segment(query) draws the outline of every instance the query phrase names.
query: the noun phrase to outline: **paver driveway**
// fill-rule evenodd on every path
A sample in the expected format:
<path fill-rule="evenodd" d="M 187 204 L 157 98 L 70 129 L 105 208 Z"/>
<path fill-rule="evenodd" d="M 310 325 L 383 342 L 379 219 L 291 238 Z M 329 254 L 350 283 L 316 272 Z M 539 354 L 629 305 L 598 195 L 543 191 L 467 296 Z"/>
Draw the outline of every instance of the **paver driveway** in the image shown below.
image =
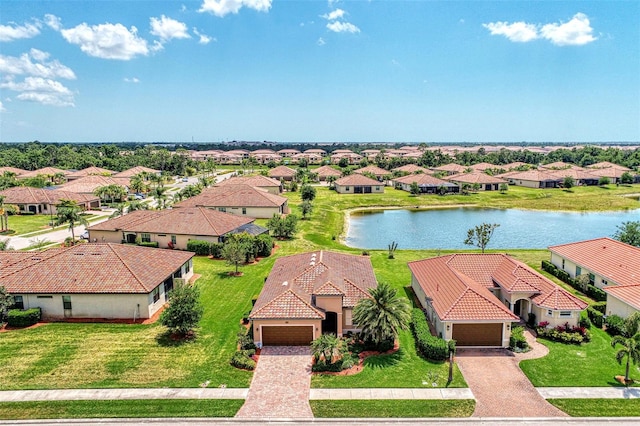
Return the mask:
<path fill-rule="evenodd" d="M 518 366 L 519 360 L 542 357 L 547 354 L 548 350 L 545 346 L 536 342 L 528 330 L 525 334 L 533 350 L 528 353 L 515 355 L 507 350 L 497 349 L 491 350 L 459 349 L 455 360 L 476 399 L 476 406 L 473 417 L 567 417 L 567 414 L 558 409 L 546 401 L 538 392 Z"/>
<path fill-rule="evenodd" d="M 311 356 L 309 347 L 263 347 L 257 365 L 245 403 L 235 417 L 241 418 L 312 418 L 313 416 L 309 403 L 311 371 Z"/>

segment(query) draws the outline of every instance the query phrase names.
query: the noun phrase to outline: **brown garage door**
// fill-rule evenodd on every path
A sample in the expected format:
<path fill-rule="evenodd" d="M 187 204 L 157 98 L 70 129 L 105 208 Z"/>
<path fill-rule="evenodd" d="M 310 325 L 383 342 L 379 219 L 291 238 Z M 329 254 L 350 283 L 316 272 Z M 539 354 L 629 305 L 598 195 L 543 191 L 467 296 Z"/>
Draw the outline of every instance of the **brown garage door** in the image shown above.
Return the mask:
<path fill-rule="evenodd" d="M 456 341 L 457 346 L 502 346 L 502 323 L 495 323 L 491 324 L 453 324 L 453 334 L 452 338 Z"/>
<path fill-rule="evenodd" d="M 313 326 L 262 326 L 262 343 L 266 346 L 308 346 L 313 339 Z"/>

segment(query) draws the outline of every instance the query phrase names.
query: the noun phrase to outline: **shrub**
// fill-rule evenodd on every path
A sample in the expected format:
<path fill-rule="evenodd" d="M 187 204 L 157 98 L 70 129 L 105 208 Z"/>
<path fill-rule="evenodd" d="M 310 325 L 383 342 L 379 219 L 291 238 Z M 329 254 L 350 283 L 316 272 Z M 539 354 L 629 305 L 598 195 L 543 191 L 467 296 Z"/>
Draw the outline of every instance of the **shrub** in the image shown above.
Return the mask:
<path fill-rule="evenodd" d="M 254 243 L 257 249 L 257 256 L 266 257 L 270 256 L 273 248 L 273 238 L 268 234 L 260 234 L 254 238 Z"/>
<path fill-rule="evenodd" d="M 13 309 L 8 311 L 7 318 L 7 325 L 14 327 L 27 327 L 35 324 L 40 321 L 41 317 L 41 308 L 30 308 L 32 309 L 25 310 Z"/>
<path fill-rule="evenodd" d="M 605 315 L 606 312 L 606 302 L 598 302 L 590 304 L 591 305 L 589 306 Z"/>
<path fill-rule="evenodd" d="M 579 327 L 571 326 L 567 323 L 560 325 L 553 328 L 538 327 L 537 332 L 539 337 L 543 337 L 553 341 L 571 344 L 580 344 L 584 342 L 588 342 L 592 339 L 590 333 L 586 328 L 578 326 Z"/>
<path fill-rule="evenodd" d="M 599 311 L 589 306 L 587 310 L 588 317 L 594 325 L 598 328 L 602 328 L 604 320 L 604 315 Z"/>
<path fill-rule="evenodd" d="M 210 254 L 211 244 L 210 242 L 203 240 L 189 240 L 187 244 L 187 251 L 193 252 L 197 255 L 206 256 Z"/>
<path fill-rule="evenodd" d="M 415 338 L 417 350 L 426 358 L 431 360 L 440 361 L 446 360 L 448 358 L 450 349 L 449 346 L 445 340 L 441 338 L 433 336 L 430 331 L 424 312 L 418 308 L 412 310 L 412 318 L 411 327 Z"/>
<path fill-rule="evenodd" d="M 255 353 L 256 346 L 252 338 L 245 330 L 238 332 L 237 338 L 238 346 L 240 350 L 253 350 Z"/>
<path fill-rule="evenodd" d="M 255 351 L 239 350 L 234 353 L 230 362 L 234 367 L 247 370 L 254 370 L 256 366 L 256 362 L 252 359 L 250 354 L 255 354 Z"/>
<path fill-rule="evenodd" d="M 327 364 L 324 360 L 316 361 L 312 366 L 312 372 L 339 372 L 352 367 L 355 365 L 354 356 L 346 352 L 341 359 L 331 364 Z"/>
<path fill-rule="evenodd" d="M 139 246 L 148 247 L 158 248 L 159 247 L 159 243 L 157 241 L 155 242 L 142 242 L 138 243 Z"/>
<path fill-rule="evenodd" d="M 624 319 L 617 315 L 611 315 L 606 317 L 605 322 L 606 328 L 606 332 L 612 336 L 623 335 L 625 331 L 624 323 Z"/>
<path fill-rule="evenodd" d="M 586 316 L 581 316 L 579 323 L 580 327 L 583 327 L 587 329 L 590 329 L 592 325 L 591 320 Z"/>
<path fill-rule="evenodd" d="M 587 285 L 586 294 L 590 297 L 597 301 L 601 302 L 606 301 L 607 297 L 605 292 L 601 289 L 592 285 Z"/>
<path fill-rule="evenodd" d="M 215 258 L 221 258 L 222 256 L 222 249 L 224 245 L 223 243 L 211 243 L 210 246 L 210 255 L 214 257 Z"/>
<path fill-rule="evenodd" d="M 524 335 L 524 327 L 512 327 L 511 333 L 509 347 L 512 351 L 519 352 L 525 351 L 530 348 Z"/>

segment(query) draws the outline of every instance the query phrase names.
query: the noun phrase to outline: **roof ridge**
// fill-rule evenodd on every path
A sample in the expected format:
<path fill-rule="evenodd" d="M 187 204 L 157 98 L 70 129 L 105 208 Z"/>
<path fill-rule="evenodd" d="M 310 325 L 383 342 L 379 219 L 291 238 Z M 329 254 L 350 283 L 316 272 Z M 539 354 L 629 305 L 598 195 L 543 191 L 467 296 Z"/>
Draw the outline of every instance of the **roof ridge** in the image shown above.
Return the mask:
<path fill-rule="evenodd" d="M 211 227 L 216 234 L 220 235 L 217 228 L 216 227 L 211 221 L 209 217 L 203 210 L 204 209 L 214 211 L 216 210 L 207 209 L 199 206 L 195 208 L 197 208 L 199 213 L 201 214 L 204 219 Z"/>
<path fill-rule="evenodd" d="M 121 261 L 124 266 L 132 275 L 139 284 L 143 290 L 147 290 L 145 287 L 144 283 L 140 279 L 133 271 L 129 266 L 128 264 L 116 250 L 114 250 L 114 245 L 113 247 L 112 243 L 108 243 L 106 244 L 116 257 Z"/>
<path fill-rule="evenodd" d="M 304 300 L 290 287 L 285 291 L 273 298 L 267 303 L 259 308 L 256 312 L 250 315 L 253 317 L 261 311 L 266 308 L 270 306 L 288 293 L 290 293 L 297 299 L 317 314 L 322 315 L 322 313 L 317 309 L 309 303 Z"/>

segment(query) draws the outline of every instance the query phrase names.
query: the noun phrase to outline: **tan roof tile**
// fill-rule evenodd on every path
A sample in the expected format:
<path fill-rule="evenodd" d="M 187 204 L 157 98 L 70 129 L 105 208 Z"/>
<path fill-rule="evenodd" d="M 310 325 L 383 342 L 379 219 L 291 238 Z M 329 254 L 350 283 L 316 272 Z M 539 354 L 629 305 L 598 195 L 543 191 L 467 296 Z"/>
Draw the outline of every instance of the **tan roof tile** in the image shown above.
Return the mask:
<path fill-rule="evenodd" d="M 351 174 L 338 179 L 335 181 L 335 185 L 342 186 L 352 186 L 356 185 L 371 186 L 373 185 L 378 186 L 382 185 L 382 183 L 378 181 L 365 176 L 360 174 Z"/>
<path fill-rule="evenodd" d="M 284 197 L 270 193 L 261 189 L 247 185 L 236 185 L 228 184 L 204 189 L 201 194 L 176 204 L 175 207 L 272 207 L 281 206 L 287 203 L 288 199 Z"/>
<path fill-rule="evenodd" d="M 13 187 L 0 191 L 0 195 L 5 196 L 5 203 L 10 204 L 45 204 L 54 205 L 59 203 L 63 199 L 72 200 L 82 204 L 89 202 L 94 202 L 100 200 L 97 196 L 90 194 L 83 194 L 61 190 L 26 187 Z"/>
<path fill-rule="evenodd" d="M 293 169 L 285 166 L 278 166 L 274 168 L 269 170 L 269 176 L 274 178 L 287 177 L 292 177 L 296 175 L 296 170 Z"/>
<path fill-rule="evenodd" d="M 57 189 L 78 193 L 88 193 L 93 194 L 98 188 L 111 185 L 116 185 L 126 189 L 130 183 L 128 178 L 115 178 L 107 176 L 97 175 L 87 175 L 58 186 Z"/>

